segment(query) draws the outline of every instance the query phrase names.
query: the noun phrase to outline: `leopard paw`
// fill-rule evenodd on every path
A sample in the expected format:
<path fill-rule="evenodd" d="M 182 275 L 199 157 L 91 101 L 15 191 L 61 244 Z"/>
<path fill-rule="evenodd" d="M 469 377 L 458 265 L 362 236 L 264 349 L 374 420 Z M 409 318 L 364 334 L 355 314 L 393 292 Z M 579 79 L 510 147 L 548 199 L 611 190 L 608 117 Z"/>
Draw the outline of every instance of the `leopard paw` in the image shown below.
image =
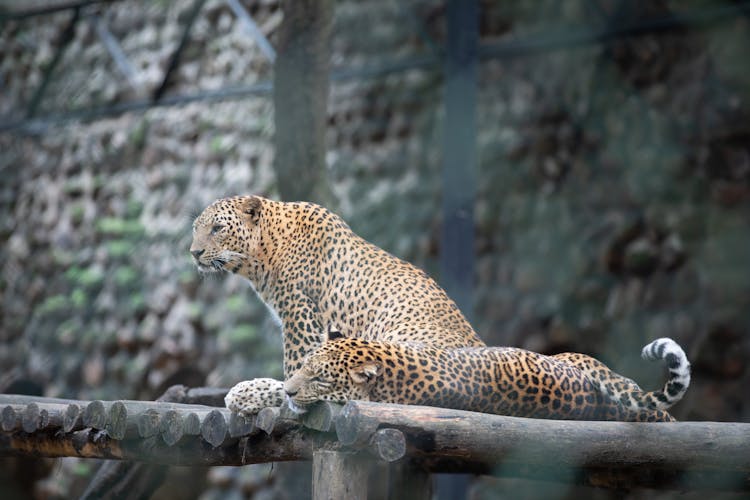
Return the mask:
<path fill-rule="evenodd" d="M 265 378 L 257 378 L 250 380 L 241 382 L 235 385 L 228 393 L 225 397 L 225 405 L 230 411 L 238 413 L 242 415 L 249 415 L 258 413 L 261 409 L 271 406 L 280 406 L 283 402 L 285 398 L 284 383 L 275 379 Z"/>

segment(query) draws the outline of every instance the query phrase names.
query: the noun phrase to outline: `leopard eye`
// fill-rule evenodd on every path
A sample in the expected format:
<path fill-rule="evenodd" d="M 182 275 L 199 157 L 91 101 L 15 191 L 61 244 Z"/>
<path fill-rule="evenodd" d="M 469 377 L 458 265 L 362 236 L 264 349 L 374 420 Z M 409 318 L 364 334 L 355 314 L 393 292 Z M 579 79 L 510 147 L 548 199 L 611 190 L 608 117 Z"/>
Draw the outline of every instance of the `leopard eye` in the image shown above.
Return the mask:
<path fill-rule="evenodd" d="M 217 224 L 212 227 L 210 233 L 211 235 L 215 235 L 219 232 L 225 227 L 222 225 Z"/>

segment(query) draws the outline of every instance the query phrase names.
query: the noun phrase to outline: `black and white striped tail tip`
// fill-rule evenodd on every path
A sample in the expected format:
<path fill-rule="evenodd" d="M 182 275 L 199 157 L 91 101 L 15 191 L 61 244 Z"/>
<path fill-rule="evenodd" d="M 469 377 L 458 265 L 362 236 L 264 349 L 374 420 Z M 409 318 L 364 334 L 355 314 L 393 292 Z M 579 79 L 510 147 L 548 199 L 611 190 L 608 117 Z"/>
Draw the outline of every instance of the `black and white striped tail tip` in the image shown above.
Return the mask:
<path fill-rule="evenodd" d="M 653 361 L 664 360 L 669 371 L 669 379 L 664 387 L 664 396 L 669 404 L 673 404 L 681 399 L 689 386 L 691 378 L 691 367 L 686 355 L 682 348 L 673 340 L 669 338 L 660 338 L 650 343 L 643 348 L 642 355 L 644 359 Z"/>

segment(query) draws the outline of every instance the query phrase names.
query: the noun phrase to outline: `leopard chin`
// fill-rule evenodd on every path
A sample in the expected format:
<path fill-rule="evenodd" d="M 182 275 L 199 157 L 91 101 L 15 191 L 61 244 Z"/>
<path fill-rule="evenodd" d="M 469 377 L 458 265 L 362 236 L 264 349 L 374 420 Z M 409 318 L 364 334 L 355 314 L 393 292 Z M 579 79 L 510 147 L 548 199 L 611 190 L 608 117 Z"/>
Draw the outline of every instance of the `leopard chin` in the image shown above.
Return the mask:
<path fill-rule="evenodd" d="M 287 393 L 286 397 L 286 401 L 289 408 L 291 410 L 295 413 L 299 415 L 301 415 L 307 412 L 307 408 L 305 407 L 298 406 L 291 397 Z"/>

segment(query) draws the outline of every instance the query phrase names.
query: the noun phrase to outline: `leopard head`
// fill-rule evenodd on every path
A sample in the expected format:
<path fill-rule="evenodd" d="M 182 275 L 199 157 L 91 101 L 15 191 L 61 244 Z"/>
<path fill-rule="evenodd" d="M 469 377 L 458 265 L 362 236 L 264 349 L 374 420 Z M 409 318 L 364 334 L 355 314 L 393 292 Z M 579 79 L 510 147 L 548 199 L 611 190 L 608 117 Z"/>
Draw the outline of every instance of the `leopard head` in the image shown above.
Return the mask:
<path fill-rule="evenodd" d="M 303 411 L 316 401 L 328 401 L 341 403 L 351 400 L 369 400 L 370 390 L 382 372 L 382 363 L 368 351 L 367 341 L 351 338 L 337 338 L 325 342 L 322 346 L 306 357 L 301 368 L 285 382 L 284 388 L 293 408 Z"/>
<path fill-rule="evenodd" d="M 201 272 L 216 272 L 222 270 L 238 273 L 243 271 L 261 258 L 262 249 L 261 236 L 261 226 L 263 207 L 263 199 L 256 196 L 240 196 L 217 200 L 206 208 L 193 222 L 193 238 L 190 249 L 195 263 Z"/>

